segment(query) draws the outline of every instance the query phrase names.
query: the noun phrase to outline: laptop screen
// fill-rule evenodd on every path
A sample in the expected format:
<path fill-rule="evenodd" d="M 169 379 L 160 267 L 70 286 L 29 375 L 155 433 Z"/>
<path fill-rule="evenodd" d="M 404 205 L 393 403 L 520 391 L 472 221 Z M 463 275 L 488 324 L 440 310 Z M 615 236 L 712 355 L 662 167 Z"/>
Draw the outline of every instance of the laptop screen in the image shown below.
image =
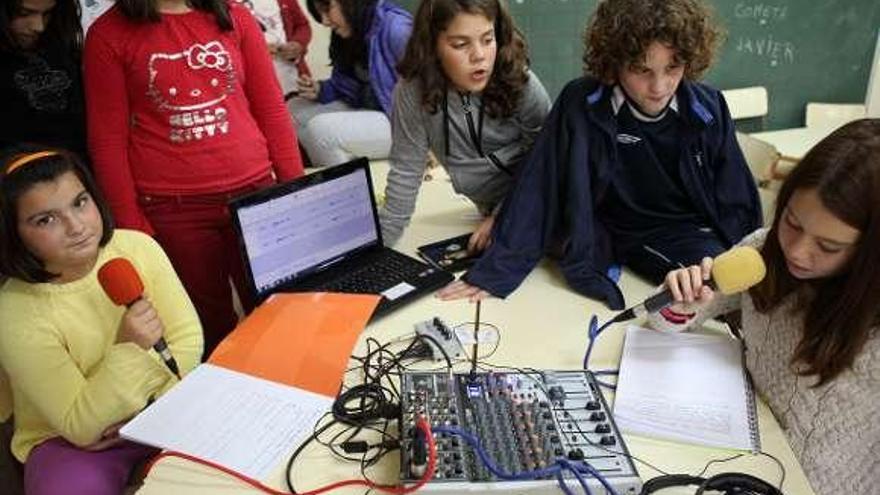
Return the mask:
<path fill-rule="evenodd" d="M 235 208 L 236 218 L 257 295 L 261 296 L 275 287 L 291 282 L 343 260 L 353 253 L 380 244 L 368 166 L 365 159 L 316 173 L 258 194 L 255 200 L 247 199 Z"/>

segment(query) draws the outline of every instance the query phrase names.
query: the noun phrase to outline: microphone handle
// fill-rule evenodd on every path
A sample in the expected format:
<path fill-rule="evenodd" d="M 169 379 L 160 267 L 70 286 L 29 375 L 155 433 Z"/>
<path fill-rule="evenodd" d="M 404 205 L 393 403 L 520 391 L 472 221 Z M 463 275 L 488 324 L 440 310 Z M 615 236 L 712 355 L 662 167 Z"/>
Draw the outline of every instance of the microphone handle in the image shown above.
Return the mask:
<path fill-rule="evenodd" d="M 643 304 L 645 312 L 652 313 L 658 311 L 674 303 L 674 297 L 671 291 L 667 288 L 661 292 L 645 300 Z M 713 290 L 717 290 L 716 286 L 713 280 L 704 281 L 704 285 L 708 286 Z"/>
<path fill-rule="evenodd" d="M 673 303 L 674 301 L 674 297 L 672 293 L 669 289 L 666 289 L 661 292 L 650 297 L 643 302 L 644 310 L 649 313 L 655 312 Z"/>
<path fill-rule="evenodd" d="M 153 348 L 160 356 L 163 360 L 166 366 L 180 379 L 182 379 L 178 365 L 175 360 L 168 347 L 164 337 L 160 337 L 158 341 L 154 344 Z M 143 298 L 139 297 L 130 303 L 126 304 L 126 307 L 129 308 L 137 301 Z"/>
<path fill-rule="evenodd" d="M 611 323 L 619 323 L 633 319 L 646 313 L 652 313 L 660 310 L 674 303 L 674 297 L 672 293 L 668 288 L 661 292 L 650 297 L 640 304 L 632 307 L 616 315 L 611 321 Z M 718 290 L 713 280 L 709 280 L 704 283 L 714 290 Z"/>
<path fill-rule="evenodd" d="M 167 367 L 180 379 L 181 377 L 178 366 L 168 347 L 164 337 L 160 337 L 158 341 L 154 344 L 153 349 L 158 353 L 159 353 Z"/>

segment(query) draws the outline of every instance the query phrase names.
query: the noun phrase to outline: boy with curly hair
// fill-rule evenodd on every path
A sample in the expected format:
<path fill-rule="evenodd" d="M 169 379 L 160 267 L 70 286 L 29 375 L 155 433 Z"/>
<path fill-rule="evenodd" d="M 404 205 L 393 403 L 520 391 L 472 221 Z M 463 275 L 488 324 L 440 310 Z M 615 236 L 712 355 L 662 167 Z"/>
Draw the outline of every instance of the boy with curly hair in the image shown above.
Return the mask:
<path fill-rule="evenodd" d="M 584 61 L 587 75 L 570 82 L 561 92 L 493 232 L 493 243 L 470 271 L 439 294 L 444 299 L 469 298 L 473 300 L 492 295 L 504 297 L 512 293 L 548 249 L 560 257 L 560 267 L 570 287 L 585 295 L 603 300 L 614 310 L 625 304 L 611 268 L 619 263 L 658 283 L 672 267 L 697 263 L 704 257 L 721 253 L 761 225 L 761 211 L 756 186 L 736 141 L 732 119 L 721 93 L 697 81 L 710 66 L 721 36 L 703 0 L 603 0 L 586 27 Z"/>

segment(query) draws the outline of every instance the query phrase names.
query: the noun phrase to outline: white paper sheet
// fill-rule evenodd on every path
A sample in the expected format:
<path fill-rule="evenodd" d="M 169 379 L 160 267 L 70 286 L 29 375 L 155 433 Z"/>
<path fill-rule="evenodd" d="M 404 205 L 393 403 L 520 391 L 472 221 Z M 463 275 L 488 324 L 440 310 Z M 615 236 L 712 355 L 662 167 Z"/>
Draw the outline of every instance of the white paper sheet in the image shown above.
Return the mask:
<path fill-rule="evenodd" d="M 626 432 L 648 436 L 719 447 L 746 450 L 759 448 L 757 425 L 755 421 L 754 396 L 743 369 L 741 344 L 737 341 L 724 335 L 668 334 L 631 326 L 627 330 L 614 406 L 614 417 L 619 427 Z"/>
<path fill-rule="evenodd" d="M 188 454 L 219 464 L 256 479 L 263 480 L 311 433 L 314 423 L 332 405 L 332 398 L 255 377 L 209 364 L 202 364 L 176 386 L 123 427 L 120 432 L 121 436 L 140 443 Z"/>

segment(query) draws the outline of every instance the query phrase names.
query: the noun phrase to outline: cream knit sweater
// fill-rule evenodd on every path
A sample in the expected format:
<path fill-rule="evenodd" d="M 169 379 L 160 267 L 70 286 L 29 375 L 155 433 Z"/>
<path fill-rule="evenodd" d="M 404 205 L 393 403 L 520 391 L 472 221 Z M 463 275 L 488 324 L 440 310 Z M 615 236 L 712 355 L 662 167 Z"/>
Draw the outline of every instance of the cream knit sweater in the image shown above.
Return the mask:
<path fill-rule="evenodd" d="M 769 406 L 787 436 L 788 440 L 815 492 L 819 495 L 867 495 L 880 494 L 880 329 L 875 328 L 868 342 L 851 367 L 829 383 L 813 388 L 816 376 L 800 376 L 795 372 L 801 364 L 791 364 L 791 358 L 800 339 L 804 315 L 793 312 L 796 296 L 792 295 L 771 312 L 764 314 L 757 311 L 748 292 L 730 296 L 717 295 L 708 305 L 698 309 L 696 316 L 684 324 L 673 324 L 658 314 L 649 316 L 649 325 L 663 331 L 680 331 L 716 316 L 738 309 L 742 309 L 742 327 L 746 350 L 746 365 L 752 376 L 757 391 Z M 760 229 L 743 240 L 742 244 L 761 248 L 768 230 Z"/>

